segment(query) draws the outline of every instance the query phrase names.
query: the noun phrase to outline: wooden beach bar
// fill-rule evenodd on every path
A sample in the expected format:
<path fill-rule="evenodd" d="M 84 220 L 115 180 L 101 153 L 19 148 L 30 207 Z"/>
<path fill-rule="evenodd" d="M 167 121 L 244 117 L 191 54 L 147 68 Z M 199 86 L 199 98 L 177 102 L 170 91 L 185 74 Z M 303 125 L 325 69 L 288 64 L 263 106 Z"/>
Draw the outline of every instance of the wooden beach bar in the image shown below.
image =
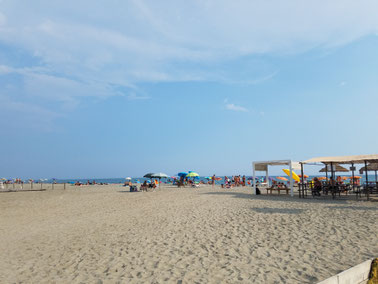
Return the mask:
<path fill-rule="evenodd" d="M 299 185 L 299 198 L 306 198 L 308 191 L 314 192 L 312 186 L 305 182 L 304 177 L 304 165 L 325 165 L 325 169 L 327 177 L 324 186 L 324 190 L 331 193 L 333 198 L 342 191 L 350 191 L 356 194 L 357 197 L 364 193 L 368 201 L 372 194 L 378 194 L 378 183 L 377 179 L 373 182 L 369 183 L 368 171 L 376 169 L 375 165 L 378 165 L 378 154 L 372 154 L 368 155 L 339 156 L 327 157 L 319 157 L 313 158 L 300 162 L 301 172 L 301 181 Z M 349 169 L 352 174 L 351 181 L 352 181 L 349 187 L 342 186 L 336 183 L 335 172 L 339 171 L 338 168 L 341 165 L 350 165 Z M 363 171 L 365 171 L 365 185 L 355 184 L 355 173 L 356 169 L 355 165 L 360 165 L 364 165 Z M 330 173 L 330 183 L 328 180 L 328 170 Z"/>

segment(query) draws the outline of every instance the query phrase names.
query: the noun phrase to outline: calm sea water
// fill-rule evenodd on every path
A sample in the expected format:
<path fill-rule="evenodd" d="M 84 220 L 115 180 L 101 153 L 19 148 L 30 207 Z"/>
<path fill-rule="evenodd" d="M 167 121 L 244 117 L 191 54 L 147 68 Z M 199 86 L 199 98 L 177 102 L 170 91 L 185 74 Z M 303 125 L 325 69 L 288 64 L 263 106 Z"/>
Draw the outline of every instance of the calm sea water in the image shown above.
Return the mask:
<path fill-rule="evenodd" d="M 126 181 L 125 178 L 100 178 L 102 179 L 56 179 L 54 180 L 58 183 L 74 183 L 78 181 L 82 183 L 86 183 L 89 180 L 90 182 L 95 181 L 96 183 L 100 183 L 117 184 L 123 183 Z M 146 180 L 150 180 L 151 179 L 143 178 L 132 178 L 132 183 L 142 183 Z M 209 180 L 204 177 L 200 177 L 195 179 L 197 181 L 202 181 L 206 183 Z M 375 181 L 375 175 L 373 174 L 374 175 L 369 175 L 368 178 L 369 182 L 371 181 Z M 170 182 L 173 180 L 170 178 L 166 179 L 161 179 L 162 182 Z M 366 182 L 365 181 L 365 175 L 359 175 L 362 177 L 361 180 L 361 184 Z M 216 184 L 220 184 L 224 183 L 224 177 L 222 177 L 222 180 L 216 181 Z M 262 176 L 258 176 L 258 178 L 260 182 L 264 181 L 264 177 Z M 53 182 L 53 179 L 49 179 L 43 182 L 49 183 Z M 278 176 L 273 176 L 270 178 L 274 179 Z M 315 176 L 310 176 L 309 179 L 313 178 Z M 251 176 L 247 176 L 247 178 L 251 178 Z M 233 176 L 228 176 L 229 179 Z M 347 175 L 341 175 L 344 176 L 349 176 Z"/>

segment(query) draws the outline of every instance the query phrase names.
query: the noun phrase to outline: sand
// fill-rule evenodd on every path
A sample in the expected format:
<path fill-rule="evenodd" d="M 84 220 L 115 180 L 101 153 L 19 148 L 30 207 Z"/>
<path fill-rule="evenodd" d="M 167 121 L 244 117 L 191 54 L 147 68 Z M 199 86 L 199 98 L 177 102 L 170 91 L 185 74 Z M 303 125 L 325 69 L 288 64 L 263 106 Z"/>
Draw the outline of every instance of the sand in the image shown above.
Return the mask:
<path fill-rule="evenodd" d="M 298 199 L 285 196 L 251 196 L 251 188 L 226 189 L 206 187 L 198 189 L 163 188 L 154 192 L 127 193 L 126 188 L 118 186 L 91 186 L 78 188 L 71 186 L 64 190 L 58 189 L 36 192 L 0 193 L 0 283 L 226 283 L 315 283 L 370 258 L 378 256 L 378 202 L 359 201 Z"/>

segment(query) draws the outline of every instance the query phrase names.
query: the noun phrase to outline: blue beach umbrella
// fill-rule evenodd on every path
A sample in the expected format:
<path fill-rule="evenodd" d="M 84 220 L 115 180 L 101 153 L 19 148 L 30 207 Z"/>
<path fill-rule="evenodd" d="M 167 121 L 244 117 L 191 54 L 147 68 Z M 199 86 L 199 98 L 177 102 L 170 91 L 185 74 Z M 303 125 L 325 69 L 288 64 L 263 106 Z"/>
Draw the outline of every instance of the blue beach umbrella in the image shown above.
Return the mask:
<path fill-rule="evenodd" d="M 189 174 L 185 172 L 181 172 L 177 174 L 179 177 L 185 177 Z"/>

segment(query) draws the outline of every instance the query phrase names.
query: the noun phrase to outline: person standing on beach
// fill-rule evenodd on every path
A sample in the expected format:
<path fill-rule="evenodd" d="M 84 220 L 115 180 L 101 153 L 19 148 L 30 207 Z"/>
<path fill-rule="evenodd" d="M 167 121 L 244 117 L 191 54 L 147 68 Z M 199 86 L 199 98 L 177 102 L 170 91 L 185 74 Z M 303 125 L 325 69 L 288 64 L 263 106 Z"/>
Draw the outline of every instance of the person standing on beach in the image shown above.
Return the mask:
<path fill-rule="evenodd" d="M 215 183 L 215 173 L 212 177 L 212 187 L 214 187 Z"/>

